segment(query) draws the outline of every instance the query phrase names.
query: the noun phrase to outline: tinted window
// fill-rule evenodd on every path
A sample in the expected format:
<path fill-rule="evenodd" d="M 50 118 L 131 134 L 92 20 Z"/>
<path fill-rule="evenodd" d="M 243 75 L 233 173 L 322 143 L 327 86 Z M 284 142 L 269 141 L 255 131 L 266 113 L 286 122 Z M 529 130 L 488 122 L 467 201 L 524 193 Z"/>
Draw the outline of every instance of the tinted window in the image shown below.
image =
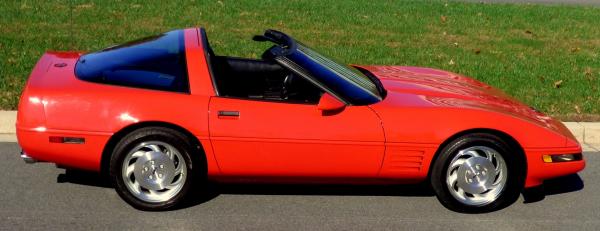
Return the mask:
<path fill-rule="evenodd" d="M 100 51 L 84 55 L 79 59 L 75 69 L 75 73 L 78 78 L 83 80 L 102 83 L 144 88 L 180 92 L 188 92 L 189 89 L 183 32 L 182 30 L 178 30 L 126 43 L 118 46 L 110 47 Z"/>
<path fill-rule="evenodd" d="M 354 105 L 369 105 L 381 101 L 381 97 L 377 87 L 373 81 L 363 74 L 344 65 L 338 63 L 320 54 L 298 42 L 296 45 L 297 49 L 285 56 L 276 56 L 275 59 L 281 64 L 289 68 L 294 69 L 298 72 L 305 72 L 307 76 L 313 80 L 327 91 L 335 93 L 346 101 Z M 275 54 L 282 52 L 275 50 Z M 271 49 L 280 49 L 278 46 Z"/>
<path fill-rule="evenodd" d="M 348 66 L 340 64 L 332 59 L 325 56 L 316 52 L 310 48 L 301 43 L 298 43 L 297 48 L 299 51 L 305 54 L 331 71 L 337 73 L 341 77 L 369 91 L 374 95 L 378 95 L 379 93 L 376 86 L 369 78 L 359 71 L 353 68 L 349 68 Z"/>

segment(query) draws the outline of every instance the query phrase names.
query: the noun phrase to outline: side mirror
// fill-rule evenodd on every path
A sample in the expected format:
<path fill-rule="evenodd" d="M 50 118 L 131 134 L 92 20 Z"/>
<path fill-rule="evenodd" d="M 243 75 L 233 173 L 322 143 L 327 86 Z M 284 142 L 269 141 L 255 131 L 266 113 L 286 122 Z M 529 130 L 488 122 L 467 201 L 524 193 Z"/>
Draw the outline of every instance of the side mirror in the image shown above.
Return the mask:
<path fill-rule="evenodd" d="M 346 104 L 337 99 L 328 93 L 324 93 L 321 97 L 317 106 L 319 110 L 326 111 L 337 111 L 341 110 L 345 108 Z"/>

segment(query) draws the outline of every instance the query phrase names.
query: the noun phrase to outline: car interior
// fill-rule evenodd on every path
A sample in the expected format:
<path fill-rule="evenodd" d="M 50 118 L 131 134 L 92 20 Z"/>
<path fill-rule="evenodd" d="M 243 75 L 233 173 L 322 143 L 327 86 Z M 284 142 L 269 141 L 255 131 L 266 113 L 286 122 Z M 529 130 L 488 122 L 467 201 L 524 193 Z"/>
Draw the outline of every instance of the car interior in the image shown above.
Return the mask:
<path fill-rule="evenodd" d="M 206 56 L 219 96 L 262 100 L 281 101 L 293 103 L 300 103 L 317 104 L 323 92 L 322 90 L 307 80 L 280 65 L 267 55 L 268 49 L 262 57 L 262 59 L 253 59 L 215 55 L 208 42 L 208 38 L 202 29 L 202 42 L 207 51 Z"/>

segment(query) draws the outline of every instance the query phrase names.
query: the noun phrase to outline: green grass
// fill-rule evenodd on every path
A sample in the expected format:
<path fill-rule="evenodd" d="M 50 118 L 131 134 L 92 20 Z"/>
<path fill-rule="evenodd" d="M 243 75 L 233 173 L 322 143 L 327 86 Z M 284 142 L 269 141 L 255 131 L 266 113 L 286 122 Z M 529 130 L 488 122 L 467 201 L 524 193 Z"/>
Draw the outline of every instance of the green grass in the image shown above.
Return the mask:
<path fill-rule="evenodd" d="M 32 67 L 45 50 L 95 50 L 115 44 L 173 29 L 200 26 L 205 27 L 217 53 L 235 56 L 258 57 L 267 44 L 253 42 L 250 38 L 268 28 L 283 30 L 326 54 L 348 63 L 359 64 L 404 65 L 426 66 L 448 70 L 470 76 L 499 88 L 546 113 L 568 119 L 599 119 L 600 112 L 600 7 L 488 4 L 433 1 L 361 1 L 357 0 L 325 1 L 317 0 L 301 1 L 78 1 L 72 0 L 72 10 L 69 1 L 17 1 L 3 2 L 0 7 L 0 109 L 15 109 L 20 92 Z M 554 83 L 563 80 L 558 89 Z"/>

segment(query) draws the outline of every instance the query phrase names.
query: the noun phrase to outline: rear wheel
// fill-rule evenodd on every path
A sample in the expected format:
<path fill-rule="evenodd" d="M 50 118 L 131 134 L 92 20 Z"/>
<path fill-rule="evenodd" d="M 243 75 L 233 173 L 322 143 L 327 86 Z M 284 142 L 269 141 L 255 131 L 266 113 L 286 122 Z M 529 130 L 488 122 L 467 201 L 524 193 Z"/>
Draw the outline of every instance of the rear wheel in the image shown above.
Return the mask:
<path fill-rule="evenodd" d="M 116 145 L 111 159 L 110 170 L 117 192 L 123 199 L 134 207 L 143 210 L 163 210 L 170 209 L 182 203 L 190 190 L 198 171 L 195 166 L 190 155 L 194 149 L 187 137 L 172 129 L 160 127 L 147 127 L 135 131 L 126 136 Z"/>
<path fill-rule="evenodd" d="M 497 136 L 485 133 L 475 133 L 460 137 L 451 142 L 442 149 L 433 165 L 431 175 L 431 183 L 437 197 L 444 206 L 455 211 L 473 213 L 488 212 L 503 208 L 513 203 L 518 197 L 523 187 L 524 173 L 523 163 L 516 149 Z"/>

